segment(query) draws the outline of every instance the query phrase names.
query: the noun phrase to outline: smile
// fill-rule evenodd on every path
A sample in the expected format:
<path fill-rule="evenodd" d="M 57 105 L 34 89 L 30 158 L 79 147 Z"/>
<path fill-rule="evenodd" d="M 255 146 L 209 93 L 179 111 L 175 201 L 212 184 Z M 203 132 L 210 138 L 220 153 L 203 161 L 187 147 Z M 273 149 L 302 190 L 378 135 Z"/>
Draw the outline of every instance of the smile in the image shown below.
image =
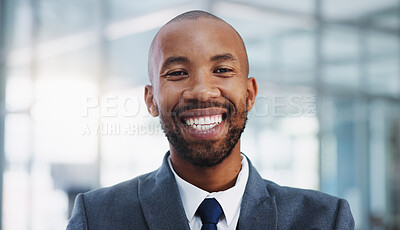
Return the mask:
<path fill-rule="evenodd" d="M 210 140 L 218 138 L 222 135 L 227 132 L 227 128 L 225 120 L 228 114 L 228 110 L 224 108 L 220 107 L 213 107 L 209 108 L 193 109 L 184 111 L 179 117 L 180 122 L 182 125 L 181 127 L 185 137 L 192 140 L 196 141 L 201 140 Z"/>
<path fill-rule="evenodd" d="M 195 129 L 200 130 L 208 130 L 213 128 L 222 122 L 222 114 L 218 114 L 218 115 L 207 116 L 195 117 L 188 118 L 184 118 L 185 124 Z"/>

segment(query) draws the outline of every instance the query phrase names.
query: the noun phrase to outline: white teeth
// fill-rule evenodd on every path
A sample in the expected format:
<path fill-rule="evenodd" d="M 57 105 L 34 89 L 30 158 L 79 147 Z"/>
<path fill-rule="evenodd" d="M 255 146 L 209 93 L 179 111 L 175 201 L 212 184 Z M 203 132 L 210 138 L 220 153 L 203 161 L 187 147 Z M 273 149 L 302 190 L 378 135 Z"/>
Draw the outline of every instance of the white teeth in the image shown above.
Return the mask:
<path fill-rule="evenodd" d="M 205 121 L 204 118 L 199 118 L 199 124 L 203 125 L 204 123 L 205 125 Z"/>
<path fill-rule="evenodd" d="M 219 115 L 207 116 L 195 118 L 190 118 L 185 120 L 185 123 L 195 129 L 200 130 L 206 130 L 210 129 L 214 127 L 222 122 L 222 116 L 220 113 Z"/>
<path fill-rule="evenodd" d="M 212 128 L 216 126 L 218 124 L 206 125 L 202 125 L 198 124 L 200 125 L 192 125 L 191 127 L 198 130 L 207 130 Z"/>

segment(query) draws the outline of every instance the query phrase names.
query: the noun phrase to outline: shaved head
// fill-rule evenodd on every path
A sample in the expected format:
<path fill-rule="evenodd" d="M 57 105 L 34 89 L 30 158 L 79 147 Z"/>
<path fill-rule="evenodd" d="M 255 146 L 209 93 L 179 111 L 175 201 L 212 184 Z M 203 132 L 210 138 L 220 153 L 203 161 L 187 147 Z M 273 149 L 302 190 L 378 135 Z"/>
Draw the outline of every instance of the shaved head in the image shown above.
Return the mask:
<path fill-rule="evenodd" d="M 167 24 L 174 22 L 177 22 L 185 20 L 195 20 L 201 18 L 206 18 L 218 20 L 223 21 L 222 19 L 210 13 L 204 11 L 198 10 L 192 10 L 194 11 L 189 11 L 181 14 L 170 20 Z"/>
<path fill-rule="evenodd" d="M 154 53 L 158 51 L 154 50 L 158 48 L 155 44 L 158 42 L 159 35 L 165 28 L 174 24 L 184 22 L 190 20 L 196 20 L 205 19 L 214 20 L 218 22 L 222 23 L 228 26 L 233 30 L 240 41 L 242 48 L 244 49 L 246 70 L 246 76 L 248 76 L 249 71 L 247 54 L 245 46 L 243 40 L 238 32 L 229 24 L 220 18 L 212 14 L 205 11 L 197 10 L 192 10 L 194 11 L 189 11 L 181 14 L 172 19 L 163 26 L 158 32 L 154 38 L 151 44 L 148 56 L 148 76 L 151 84 L 153 84 L 153 80 L 155 72 L 154 69 Z"/>

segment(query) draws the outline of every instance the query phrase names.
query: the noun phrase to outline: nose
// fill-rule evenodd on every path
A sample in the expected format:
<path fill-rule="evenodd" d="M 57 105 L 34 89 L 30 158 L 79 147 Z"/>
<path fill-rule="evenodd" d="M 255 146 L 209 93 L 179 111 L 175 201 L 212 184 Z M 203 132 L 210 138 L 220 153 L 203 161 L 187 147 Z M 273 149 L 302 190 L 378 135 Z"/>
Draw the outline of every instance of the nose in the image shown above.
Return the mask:
<path fill-rule="evenodd" d="M 189 83 L 190 84 L 188 88 L 183 92 L 183 97 L 184 101 L 193 101 L 206 102 L 210 100 L 211 99 L 219 97 L 221 93 L 218 87 L 213 79 L 214 76 L 206 74 L 207 73 L 200 73 L 194 76 L 192 75 L 190 80 Z"/>

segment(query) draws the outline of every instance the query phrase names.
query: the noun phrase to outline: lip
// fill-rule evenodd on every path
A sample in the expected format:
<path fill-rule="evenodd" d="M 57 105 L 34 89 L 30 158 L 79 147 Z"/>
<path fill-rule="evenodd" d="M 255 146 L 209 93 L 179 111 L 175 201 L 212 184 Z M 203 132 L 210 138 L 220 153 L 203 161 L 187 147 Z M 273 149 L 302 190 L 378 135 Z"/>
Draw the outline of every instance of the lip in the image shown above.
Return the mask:
<path fill-rule="evenodd" d="M 180 119 L 191 117 L 196 117 L 209 116 L 222 114 L 223 116 L 227 113 L 227 109 L 223 108 L 221 108 L 213 107 L 213 108 L 195 109 L 185 111 L 179 115 Z"/>
<path fill-rule="evenodd" d="M 180 125 L 181 129 L 186 137 L 191 140 L 197 141 L 214 140 L 216 139 L 224 132 L 226 124 L 226 119 L 227 109 L 223 108 L 218 108 L 216 107 L 214 108 L 195 109 L 186 111 L 180 114 L 179 118 L 181 121 Z M 199 130 L 185 124 L 184 121 L 185 118 L 191 118 L 208 116 L 212 116 L 215 115 L 222 115 L 222 122 L 212 128 L 205 130 Z"/>
<path fill-rule="evenodd" d="M 188 137 L 189 139 L 197 141 L 214 140 L 216 139 L 223 133 L 226 122 L 226 120 L 222 120 L 222 122 L 212 128 L 205 130 L 200 130 L 196 129 L 184 124 L 181 125 L 184 135 Z"/>

